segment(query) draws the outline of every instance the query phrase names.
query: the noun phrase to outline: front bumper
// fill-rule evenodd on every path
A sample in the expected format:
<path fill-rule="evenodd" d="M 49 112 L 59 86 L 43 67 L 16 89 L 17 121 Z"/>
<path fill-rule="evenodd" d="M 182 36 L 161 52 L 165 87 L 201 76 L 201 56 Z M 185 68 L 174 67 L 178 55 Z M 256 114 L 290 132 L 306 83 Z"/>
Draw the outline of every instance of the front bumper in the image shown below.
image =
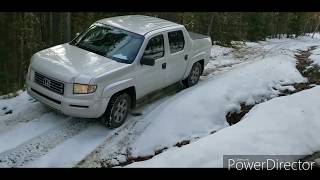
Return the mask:
<path fill-rule="evenodd" d="M 108 103 L 109 99 L 107 98 L 96 99 L 92 98 L 87 99 L 81 98 L 72 97 L 72 98 L 68 97 L 64 97 L 64 96 L 53 92 L 33 82 L 34 81 L 27 80 L 27 91 L 30 96 L 52 108 L 64 114 L 69 115 L 74 117 L 89 118 L 98 118 L 104 113 Z"/>

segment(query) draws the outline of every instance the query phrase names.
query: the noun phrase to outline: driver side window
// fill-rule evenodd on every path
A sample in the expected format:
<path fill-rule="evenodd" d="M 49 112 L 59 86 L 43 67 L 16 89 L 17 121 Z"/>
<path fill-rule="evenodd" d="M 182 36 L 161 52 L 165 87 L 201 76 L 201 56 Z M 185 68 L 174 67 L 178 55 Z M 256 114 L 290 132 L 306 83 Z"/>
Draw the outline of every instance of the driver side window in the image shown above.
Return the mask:
<path fill-rule="evenodd" d="M 164 56 L 164 40 L 163 35 L 158 35 L 150 39 L 148 43 L 144 52 L 143 57 L 145 57 L 150 58 L 155 60 L 160 58 Z"/>

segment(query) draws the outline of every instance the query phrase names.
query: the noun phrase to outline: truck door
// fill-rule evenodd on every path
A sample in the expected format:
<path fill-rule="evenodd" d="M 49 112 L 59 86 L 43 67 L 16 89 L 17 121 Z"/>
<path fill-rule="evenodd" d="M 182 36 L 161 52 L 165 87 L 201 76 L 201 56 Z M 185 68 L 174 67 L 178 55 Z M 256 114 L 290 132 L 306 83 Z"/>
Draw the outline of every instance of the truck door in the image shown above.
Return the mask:
<path fill-rule="evenodd" d="M 169 52 L 167 56 L 167 65 L 166 80 L 166 84 L 169 85 L 179 81 L 182 80 L 184 74 L 187 66 L 188 61 L 188 57 L 185 38 L 182 30 L 173 30 L 175 31 L 170 31 L 167 33 L 169 49 Z"/>
<path fill-rule="evenodd" d="M 139 73 L 137 77 L 137 83 L 139 83 L 136 88 L 140 88 L 138 92 L 141 92 L 136 96 L 142 96 L 148 93 L 153 91 L 164 87 L 165 85 L 166 62 L 165 49 L 164 42 L 164 38 L 163 34 L 159 34 L 150 38 L 145 49 L 142 57 L 146 56 L 149 58 L 155 59 L 155 64 L 152 66 L 144 65 L 140 65 L 141 70 L 139 70 Z"/>

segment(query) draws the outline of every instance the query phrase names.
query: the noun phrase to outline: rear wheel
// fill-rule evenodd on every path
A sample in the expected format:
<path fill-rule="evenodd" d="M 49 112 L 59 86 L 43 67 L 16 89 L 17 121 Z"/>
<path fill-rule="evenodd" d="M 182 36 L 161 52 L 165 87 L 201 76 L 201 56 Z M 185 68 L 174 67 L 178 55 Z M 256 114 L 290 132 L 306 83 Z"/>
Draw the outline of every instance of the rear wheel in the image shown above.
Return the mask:
<path fill-rule="evenodd" d="M 190 87 L 198 83 L 199 80 L 201 75 L 202 69 L 202 67 L 200 63 L 199 62 L 195 62 L 197 63 L 194 63 L 192 68 L 188 76 L 185 80 L 182 81 L 183 83 L 186 87 Z"/>
<path fill-rule="evenodd" d="M 129 111 L 130 111 L 131 105 L 131 97 L 126 93 L 122 93 L 124 94 L 116 95 L 111 98 L 105 113 L 102 117 L 102 120 L 104 124 L 108 127 L 112 128 L 116 128 L 122 125 L 125 121 Z"/>

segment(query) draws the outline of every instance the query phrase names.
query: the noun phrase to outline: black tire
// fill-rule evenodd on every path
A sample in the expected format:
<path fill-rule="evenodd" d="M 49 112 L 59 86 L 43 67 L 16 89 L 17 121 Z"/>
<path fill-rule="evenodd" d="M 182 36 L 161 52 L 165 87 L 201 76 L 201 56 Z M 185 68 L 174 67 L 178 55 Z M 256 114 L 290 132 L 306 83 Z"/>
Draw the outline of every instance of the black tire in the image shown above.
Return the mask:
<path fill-rule="evenodd" d="M 131 97 L 126 93 L 121 93 L 123 94 L 115 95 L 111 98 L 106 110 L 106 111 L 102 117 L 101 116 L 102 121 L 107 127 L 111 128 L 115 128 L 119 127 L 124 123 L 129 112 L 131 108 Z"/>
<path fill-rule="evenodd" d="M 202 66 L 199 62 L 195 62 L 197 63 L 194 63 L 187 78 L 182 81 L 182 82 L 187 88 L 193 86 L 198 83 L 199 80 L 202 73 Z"/>

